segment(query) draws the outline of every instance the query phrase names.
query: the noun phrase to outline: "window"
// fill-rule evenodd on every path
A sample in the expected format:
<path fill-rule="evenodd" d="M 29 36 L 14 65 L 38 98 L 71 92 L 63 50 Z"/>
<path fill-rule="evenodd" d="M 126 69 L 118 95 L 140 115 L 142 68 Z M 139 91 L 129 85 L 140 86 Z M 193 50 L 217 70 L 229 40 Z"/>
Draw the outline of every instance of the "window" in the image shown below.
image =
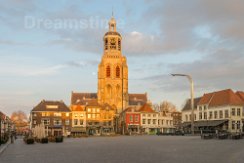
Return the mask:
<path fill-rule="evenodd" d="M 164 123 L 164 120 L 161 121 L 163 126 Z"/>
<path fill-rule="evenodd" d="M 43 117 L 48 116 L 50 116 L 50 113 L 48 112 L 43 112 L 41 113 Z"/>
<path fill-rule="evenodd" d="M 148 114 L 148 117 L 151 117 L 151 114 Z"/>
<path fill-rule="evenodd" d="M 187 122 L 188 120 L 188 115 L 185 115 L 185 118 Z"/>
<path fill-rule="evenodd" d="M 208 106 L 204 105 L 204 111 L 208 108 L 206 107 Z"/>
<path fill-rule="evenodd" d="M 66 117 L 69 117 L 69 113 L 66 113 Z"/>
<path fill-rule="evenodd" d="M 144 119 L 142 120 L 143 124 L 146 124 L 146 119 Z"/>
<path fill-rule="evenodd" d="M 109 49 L 108 48 L 108 39 L 106 37 L 105 42 L 105 50 Z"/>
<path fill-rule="evenodd" d="M 236 129 L 235 128 L 235 121 L 232 121 L 232 130 Z"/>
<path fill-rule="evenodd" d="M 166 124 L 168 125 L 169 124 L 169 120 L 166 120 Z"/>
<path fill-rule="evenodd" d="M 212 116 L 212 111 L 210 111 L 209 114 L 209 119 L 212 119 L 213 115 Z"/>
<path fill-rule="evenodd" d="M 144 114 L 141 116 L 145 117 L 147 115 Z"/>
<path fill-rule="evenodd" d="M 65 120 L 65 125 L 69 125 L 70 123 L 70 121 L 69 120 Z"/>
<path fill-rule="evenodd" d="M 81 112 L 80 117 L 84 117 L 84 114 L 82 113 Z"/>
<path fill-rule="evenodd" d="M 204 119 L 207 119 L 207 112 L 204 112 Z"/>
<path fill-rule="evenodd" d="M 80 125 L 83 125 L 83 120 L 80 120 Z"/>
<path fill-rule="evenodd" d="M 33 120 L 33 124 L 36 125 L 36 120 Z"/>
<path fill-rule="evenodd" d="M 88 114 L 88 119 L 92 118 L 91 117 L 91 114 Z"/>
<path fill-rule="evenodd" d="M 156 114 L 153 114 L 153 117 L 156 117 Z"/>
<path fill-rule="evenodd" d="M 133 122 L 133 115 L 130 115 L 130 122 Z"/>
<path fill-rule="evenodd" d="M 202 106 L 200 106 L 199 109 L 199 111 L 202 111 Z"/>
<path fill-rule="evenodd" d="M 235 116 L 235 108 L 232 108 L 232 116 Z"/>
<path fill-rule="evenodd" d="M 95 113 L 96 111 L 95 107 L 94 109 L 93 107 L 92 112 Z"/>
<path fill-rule="evenodd" d="M 148 124 L 151 124 L 151 119 L 148 119 Z"/>
<path fill-rule="evenodd" d="M 98 107 L 97 112 L 100 112 L 100 109 Z"/>
<path fill-rule="evenodd" d="M 74 119 L 74 125 L 78 125 L 78 119 Z"/>
<path fill-rule="evenodd" d="M 237 116 L 240 116 L 241 115 L 240 110 L 240 108 L 237 108 Z"/>
<path fill-rule="evenodd" d="M 218 114 L 217 116 L 218 112 L 216 111 L 214 111 L 214 118 L 217 119 L 217 118 Z"/>
<path fill-rule="evenodd" d="M 219 112 L 219 118 L 223 118 L 223 111 L 221 109 Z"/>
<path fill-rule="evenodd" d="M 199 118 L 201 121 L 202 117 L 202 112 L 200 112 L 199 114 Z"/>
<path fill-rule="evenodd" d="M 49 125 L 50 123 L 50 119 L 42 119 L 41 122 L 42 123 L 45 125 Z"/>
<path fill-rule="evenodd" d="M 225 118 L 229 118 L 229 111 L 227 110 L 225 110 Z"/>
<path fill-rule="evenodd" d="M 116 68 L 116 78 L 120 78 L 120 69 L 118 65 Z"/>
<path fill-rule="evenodd" d="M 106 77 L 110 77 L 111 75 L 111 73 L 110 66 L 107 66 L 106 69 Z"/>
<path fill-rule="evenodd" d="M 33 113 L 33 116 L 36 117 L 38 115 L 35 113 Z"/>
<path fill-rule="evenodd" d="M 237 121 L 236 125 L 237 124 L 236 128 L 237 126 L 237 129 L 240 129 L 240 121 Z"/>
<path fill-rule="evenodd" d="M 61 116 L 62 114 L 58 112 L 56 112 L 55 111 L 54 116 Z"/>
<path fill-rule="evenodd" d="M 91 112 L 91 110 L 92 109 L 88 108 L 88 112 Z"/>
<path fill-rule="evenodd" d="M 62 125 L 62 121 L 59 119 L 55 119 L 54 121 L 54 125 Z"/>
<path fill-rule="evenodd" d="M 156 122 L 156 119 L 153 119 L 153 123 L 155 126 Z"/>
<path fill-rule="evenodd" d="M 122 40 L 118 39 L 118 50 L 121 51 L 121 41 Z"/>
<path fill-rule="evenodd" d="M 135 122 L 138 122 L 139 120 L 139 116 L 137 115 L 135 115 Z"/>
<path fill-rule="evenodd" d="M 96 114 L 92 114 L 92 118 L 95 119 L 96 118 Z"/>

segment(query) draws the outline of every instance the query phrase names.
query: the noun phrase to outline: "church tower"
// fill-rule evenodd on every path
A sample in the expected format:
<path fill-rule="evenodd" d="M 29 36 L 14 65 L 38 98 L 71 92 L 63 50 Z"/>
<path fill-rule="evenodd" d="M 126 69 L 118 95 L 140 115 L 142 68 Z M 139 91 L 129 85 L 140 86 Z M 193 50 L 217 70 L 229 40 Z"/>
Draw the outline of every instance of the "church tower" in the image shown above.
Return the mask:
<path fill-rule="evenodd" d="M 104 53 L 98 68 L 98 101 L 101 105 L 106 103 L 116 108 L 118 113 L 119 113 L 128 106 L 128 68 L 126 58 L 127 57 L 123 56 L 121 51 L 122 49 L 121 42 L 122 44 L 122 38 L 120 34 L 116 30 L 116 21 L 113 16 L 108 23 L 109 27 L 109 31 L 105 33 L 103 40 L 104 42 Z"/>

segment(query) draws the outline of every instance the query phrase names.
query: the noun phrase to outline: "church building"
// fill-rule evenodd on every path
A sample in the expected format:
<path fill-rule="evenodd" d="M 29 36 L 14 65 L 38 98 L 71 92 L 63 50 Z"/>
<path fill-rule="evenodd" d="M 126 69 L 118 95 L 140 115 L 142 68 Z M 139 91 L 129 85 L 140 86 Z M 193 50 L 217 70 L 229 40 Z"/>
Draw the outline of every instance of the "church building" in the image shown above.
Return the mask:
<path fill-rule="evenodd" d="M 72 92 L 71 99 L 71 108 L 77 107 L 81 107 L 86 109 L 86 105 L 87 106 L 91 107 L 90 103 L 93 103 L 91 110 L 99 110 L 107 109 L 110 113 L 107 118 L 105 117 L 101 117 L 100 114 L 95 114 L 98 116 L 94 118 L 94 126 L 91 125 L 93 120 L 91 116 L 90 122 L 88 117 L 86 120 L 88 124 L 89 123 L 91 127 L 87 129 L 87 133 L 96 134 L 102 134 L 105 132 L 114 132 L 118 127 L 115 120 L 114 122 L 115 117 L 119 115 L 122 111 L 129 107 L 140 107 L 148 102 L 147 93 L 141 94 L 137 93 L 129 94 L 128 91 L 128 68 L 127 61 L 126 57 L 122 53 L 122 37 L 116 28 L 116 21 L 114 17 L 112 17 L 109 22 L 109 30 L 105 34 L 103 38 L 104 46 L 104 51 L 101 60 L 100 64 L 98 66 L 98 80 L 97 93 L 86 93 Z M 110 125 L 109 127 L 105 127 L 104 124 Z M 110 128 L 113 124 L 113 129 Z M 102 130 L 106 128 L 106 130 Z"/>

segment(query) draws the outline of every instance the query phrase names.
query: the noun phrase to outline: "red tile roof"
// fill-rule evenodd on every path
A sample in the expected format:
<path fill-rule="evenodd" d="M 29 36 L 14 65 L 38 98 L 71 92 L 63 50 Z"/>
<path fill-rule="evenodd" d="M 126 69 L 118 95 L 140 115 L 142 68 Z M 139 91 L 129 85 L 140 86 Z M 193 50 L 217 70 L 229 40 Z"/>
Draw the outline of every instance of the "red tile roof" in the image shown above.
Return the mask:
<path fill-rule="evenodd" d="M 128 94 L 129 100 L 129 105 L 136 105 L 134 106 L 139 105 L 145 105 L 143 104 L 147 103 L 148 99 L 147 98 L 147 93 L 143 94 Z"/>
<path fill-rule="evenodd" d="M 139 110 L 139 112 L 143 112 L 152 113 L 156 112 L 151 108 L 152 107 L 148 104 L 144 104 Z"/>
<path fill-rule="evenodd" d="M 69 112 L 71 111 L 63 101 L 50 101 L 42 100 L 39 104 L 32 109 L 32 111 L 46 111 L 61 112 Z"/>
<path fill-rule="evenodd" d="M 230 105 L 243 105 L 243 102 L 239 96 L 234 93 L 231 89 L 226 89 L 228 90 L 224 90 L 216 92 L 205 94 L 204 95 L 201 99 L 199 103 L 197 104 L 202 105 L 208 104 L 209 106 L 213 106 Z"/>
<path fill-rule="evenodd" d="M 80 104 L 81 105 L 85 105 L 87 102 L 88 101 L 95 99 L 97 99 L 97 94 L 95 93 L 76 93 L 72 92 L 71 97 L 71 105 L 76 105 Z"/>
<path fill-rule="evenodd" d="M 191 110 L 191 99 L 187 99 L 185 104 L 182 110 L 182 111 Z M 197 106 L 202 97 L 197 97 L 199 98 L 194 98 L 194 109 L 197 109 Z"/>
<path fill-rule="evenodd" d="M 236 93 L 238 97 L 239 95 L 239 97 L 244 103 L 244 92 L 240 91 L 237 91 Z"/>

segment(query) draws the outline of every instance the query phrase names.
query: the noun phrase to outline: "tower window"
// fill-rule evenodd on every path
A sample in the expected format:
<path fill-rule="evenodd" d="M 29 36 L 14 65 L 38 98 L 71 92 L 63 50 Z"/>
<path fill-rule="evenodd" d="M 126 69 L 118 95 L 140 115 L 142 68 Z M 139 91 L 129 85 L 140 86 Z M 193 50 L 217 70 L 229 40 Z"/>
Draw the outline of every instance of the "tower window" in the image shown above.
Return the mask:
<path fill-rule="evenodd" d="M 111 75 L 110 66 L 107 66 L 106 69 L 106 77 L 110 77 Z"/>
<path fill-rule="evenodd" d="M 105 50 L 109 49 L 108 48 L 108 39 L 106 37 L 105 42 Z"/>
<path fill-rule="evenodd" d="M 121 41 L 122 40 L 118 39 L 118 50 L 121 51 Z"/>
<path fill-rule="evenodd" d="M 118 65 L 116 68 L 116 78 L 119 78 L 120 76 L 120 69 Z"/>

